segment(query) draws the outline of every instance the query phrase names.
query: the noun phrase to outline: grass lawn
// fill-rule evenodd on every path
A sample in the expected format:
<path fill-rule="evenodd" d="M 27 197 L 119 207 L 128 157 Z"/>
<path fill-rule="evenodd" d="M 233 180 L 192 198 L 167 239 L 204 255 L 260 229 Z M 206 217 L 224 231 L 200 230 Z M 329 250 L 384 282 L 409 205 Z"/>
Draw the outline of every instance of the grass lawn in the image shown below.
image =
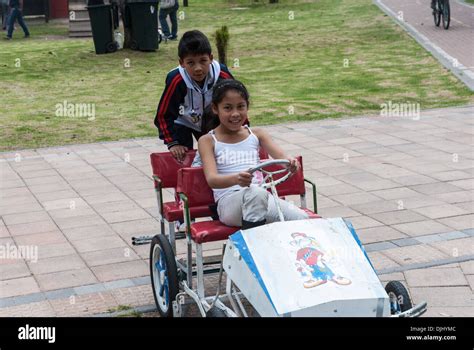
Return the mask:
<path fill-rule="evenodd" d="M 465 104 L 474 102 L 473 94 L 369 0 L 282 0 L 276 5 L 255 4 L 253 0 L 191 0 L 188 8 L 182 8 L 185 18 L 179 22 L 181 34 L 188 29 L 199 29 L 209 35 L 224 24 L 229 27 L 231 38 L 228 63 L 235 77 L 247 84 L 251 94 L 250 116 L 253 125 L 317 119 L 349 115 L 378 114 L 382 103 L 399 102 L 419 103 L 421 109 Z M 158 135 L 152 121 L 163 89 L 166 73 L 177 65 L 177 42 L 162 44 L 157 52 L 146 53 L 123 50 L 109 55 L 94 55 L 92 39 L 68 39 L 66 25 L 30 25 L 32 38 L 24 40 L 20 29 L 15 32 L 13 41 L 0 41 L 0 108 L 1 128 L 0 151 L 151 136 Z M 56 116 L 57 105 L 65 101 L 76 104 L 85 103 L 95 105 L 96 119 Z"/>

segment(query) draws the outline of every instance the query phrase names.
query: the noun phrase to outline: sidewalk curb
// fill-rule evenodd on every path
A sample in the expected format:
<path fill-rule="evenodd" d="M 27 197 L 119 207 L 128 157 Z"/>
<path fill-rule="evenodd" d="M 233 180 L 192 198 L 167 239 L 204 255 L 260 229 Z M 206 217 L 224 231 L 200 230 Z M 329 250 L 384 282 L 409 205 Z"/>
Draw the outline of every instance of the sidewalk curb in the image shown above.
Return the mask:
<path fill-rule="evenodd" d="M 466 67 L 460 63 L 456 59 L 432 42 L 425 36 L 418 31 L 411 25 L 398 19 L 397 14 L 394 12 L 380 0 L 373 0 L 373 3 L 394 20 L 398 24 L 407 31 L 409 35 L 413 37 L 419 44 L 433 55 L 437 59 L 438 59 L 443 66 L 450 71 L 473 92 L 474 90 L 474 72 L 472 72 Z"/>

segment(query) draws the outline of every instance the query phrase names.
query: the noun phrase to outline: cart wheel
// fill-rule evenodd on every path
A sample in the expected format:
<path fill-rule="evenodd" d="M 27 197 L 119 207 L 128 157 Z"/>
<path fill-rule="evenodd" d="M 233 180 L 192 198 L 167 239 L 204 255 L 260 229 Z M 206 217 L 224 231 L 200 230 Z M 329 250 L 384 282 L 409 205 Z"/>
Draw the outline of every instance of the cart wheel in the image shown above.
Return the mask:
<path fill-rule="evenodd" d="M 133 50 L 138 50 L 138 42 L 134 40 L 133 39 L 130 43 L 130 48 Z"/>
<path fill-rule="evenodd" d="M 106 50 L 108 53 L 112 53 L 117 51 L 118 47 L 118 43 L 115 41 L 113 41 L 106 44 Z"/>
<path fill-rule="evenodd" d="M 211 309 L 206 312 L 206 317 L 217 317 L 215 318 L 222 317 L 227 317 L 227 316 L 224 311 L 219 308 L 215 306 L 214 305 Z"/>
<path fill-rule="evenodd" d="M 438 26 L 440 25 L 441 17 L 441 12 L 440 5 L 439 1 L 436 1 L 435 6 L 435 10 L 433 11 L 434 21 L 435 25 Z"/>
<path fill-rule="evenodd" d="M 178 282 L 178 277 L 175 257 L 171 246 L 166 236 L 159 234 L 153 237 L 150 250 L 150 271 L 152 286 L 155 302 L 161 317 L 173 317 L 172 303 L 176 298 L 179 289 Z"/>
<path fill-rule="evenodd" d="M 402 283 L 398 281 L 391 281 L 386 285 L 385 290 L 389 297 L 390 302 L 391 314 L 397 314 L 403 312 L 412 308 L 412 303 L 408 291 Z"/>

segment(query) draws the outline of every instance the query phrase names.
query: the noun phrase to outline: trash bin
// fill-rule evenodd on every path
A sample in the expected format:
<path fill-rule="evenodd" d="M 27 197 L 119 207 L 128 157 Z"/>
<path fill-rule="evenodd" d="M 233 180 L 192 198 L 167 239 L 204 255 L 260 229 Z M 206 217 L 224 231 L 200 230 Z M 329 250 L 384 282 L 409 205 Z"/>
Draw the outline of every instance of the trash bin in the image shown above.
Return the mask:
<path fill-rule="evenodd" d="M 103 54 L 117 51 L 118 45 L 114 38 L 114 30 L 116 26 L 114 23 L 114 17 L 112 12 L 113 6 L 109 4 L 98 4 L 96 5 L 91 5 L 87 6 L 92 30 L 93 38 L 96 54 Z M 89 4 L 93 3 L 97 3 L 97 0 L 93 2 L 89 2 Z"/>
<path fill-rule="evenodd" d="M 159 45 L 158 26 L 158 0 L 127 0 L 126 2 L 125 17 L 124 24 L 130 28 L 131 34 L 130 48 L 133 50 L 150 51 L 157 50 Z"/>

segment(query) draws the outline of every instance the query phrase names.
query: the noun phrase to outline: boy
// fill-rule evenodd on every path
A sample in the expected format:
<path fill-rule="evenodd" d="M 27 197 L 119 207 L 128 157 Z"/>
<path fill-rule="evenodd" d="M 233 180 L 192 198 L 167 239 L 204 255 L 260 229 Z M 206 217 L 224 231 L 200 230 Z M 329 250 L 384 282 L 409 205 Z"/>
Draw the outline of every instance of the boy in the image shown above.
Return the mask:
<path fill-rule="evenodd" d="M 210 105 L 211 101 L 213 88 L 220 79 L 234 79 L 225 65 L 219 63 L 213 59 L 210 42 L 202 32 L 195 30 L 184 33 L 178 45 L 179 66 L 168 73 L 165 88 L 159 103 L 154 123 L 159 130 L 159 137 L 163 140 L 172 154 L 178 161 L 182 161 L 187 150 L 193 148 L 193 134 L 197 141 L 202 134 L 204 110 Z"/>

